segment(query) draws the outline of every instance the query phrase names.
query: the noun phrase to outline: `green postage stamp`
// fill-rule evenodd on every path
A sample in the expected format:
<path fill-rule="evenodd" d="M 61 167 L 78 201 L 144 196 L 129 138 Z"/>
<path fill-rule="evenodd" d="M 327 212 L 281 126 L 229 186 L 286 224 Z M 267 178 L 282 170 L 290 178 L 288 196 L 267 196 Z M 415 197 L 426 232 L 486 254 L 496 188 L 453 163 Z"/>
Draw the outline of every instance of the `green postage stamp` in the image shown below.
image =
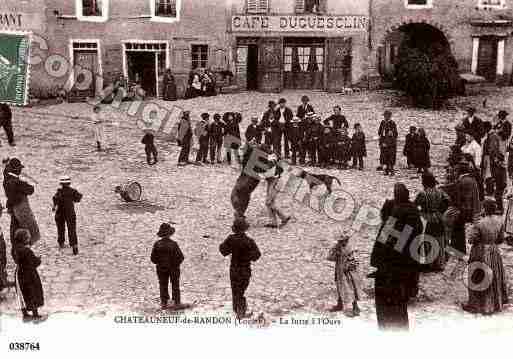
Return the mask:
<path fill-rule="evenodd" d="M 0 103 L 22 106 L 26 105 L 28 101 L 28 95 L 30 72 L 29 60 L 30 52 L 30 34 L 22 32 L 6 32 L 0 31 Z"/>

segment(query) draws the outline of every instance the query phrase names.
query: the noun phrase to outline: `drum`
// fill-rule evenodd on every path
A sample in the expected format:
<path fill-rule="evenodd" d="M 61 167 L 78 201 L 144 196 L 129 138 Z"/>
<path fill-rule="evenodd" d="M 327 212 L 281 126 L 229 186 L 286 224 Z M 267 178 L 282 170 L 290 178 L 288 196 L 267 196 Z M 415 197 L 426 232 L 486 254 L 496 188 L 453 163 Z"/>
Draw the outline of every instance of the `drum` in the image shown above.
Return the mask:
<path fill-rule="evenodd" d="M 128 183 L 118 186 L 117 185 L 114 192 L 119 193 L 123 200 L 127 202 L 131 202 L 138 201 L 141 199 L 142 193 L 142 186 L 137 182 L 128 182 Z"/>

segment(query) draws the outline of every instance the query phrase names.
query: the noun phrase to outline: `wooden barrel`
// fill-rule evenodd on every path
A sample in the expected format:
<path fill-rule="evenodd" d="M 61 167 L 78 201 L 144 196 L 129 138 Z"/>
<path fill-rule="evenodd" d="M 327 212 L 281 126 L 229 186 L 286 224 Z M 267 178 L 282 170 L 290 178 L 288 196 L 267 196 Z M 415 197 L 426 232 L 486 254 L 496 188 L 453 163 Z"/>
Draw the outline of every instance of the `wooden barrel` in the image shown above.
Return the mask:
<path fill-rule="evenodd" d="M 137 182 L 130 182 L 123 184 L 115 188 L 115 192 L 120 194 L 121 197 L 127 202 L 139 201 L 141 199 L 142 193 L 142 186 Z"/>

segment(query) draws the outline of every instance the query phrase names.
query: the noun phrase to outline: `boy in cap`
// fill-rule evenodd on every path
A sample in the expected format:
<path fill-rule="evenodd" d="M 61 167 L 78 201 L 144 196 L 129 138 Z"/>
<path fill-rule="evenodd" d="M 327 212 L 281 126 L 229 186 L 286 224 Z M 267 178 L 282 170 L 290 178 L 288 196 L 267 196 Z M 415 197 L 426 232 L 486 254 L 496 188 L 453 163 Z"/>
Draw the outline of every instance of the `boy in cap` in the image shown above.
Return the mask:
<path fill-rule="evenodd" d="M 232 228 L 233 234 L 229 235 L 219 247 L 219 251 L 223 256 L 227 256 L 231 254 L 230 275 L 230 279 L 232 292 L 233 309 L 238 320 L 251 316 L 253 313 L 247 313 L 247 302 L 244 295 L 250 281 L 251 275 L 251 262 L 257 261 L 261 255 L 260 251 L 254 240 L 246 235 L 245 233 L 249 226 L 244 219 L 238 219 L 234 221 Z"/>
<path fill-rule="evenodd" d="M 153 165 L 157 163 L 158 162 L 157 157 L 158 153 L 154 142 L 154 136 L 152 132 L 151 131 L 147 131 L 143 137 L 141 141 L 141 143 L 145 145 L 145 149 L 146 157 L 148 165 Z M 153 162 L 152 160 L 153 157 Z"/>
<path fill-rule="evenodd" d="M 333 248 L 329 252 L 327 259 L 329 261 L 335 262 L 335 280 L 337 291 L 337 305 L 333 307 L 330 311 L 335 312 L 340 311 L 344 311 L 345 315 L 351 317 L 357 316 L 361 313 L 357 303 L 360 297 L 359 280 L 357 273 L 358 262 L 354 256 L 355 252 L 348 243 L 350 239 L 350 232 L 345 232 L 334 235 L 337 242 Z M 352 308 L 350 309 L 344 307 L 352 301 Z"/>
<path fill-rule="evenodd" d="M 298 116 L 294 116 L 291 123 L 289 133 L 289 138 L 291 146 L 291 160 L 293 165 L 296 165 L 297 161 L 297 155 L 301 156 L 301 143 L 303 139 L 302 133 L 302 129 L 300 125 L 300 120 Z"/>
<path fill-rule="evenodd" d="M 175 228 L 168 223 L 162 223 L 157 234 L 160 239 L 156 241 L 152 249 L 151 256 L 151 262 L 155 264 L 159 283 L 161 304 L 161 309 L 168 309 L 169 293 L 168 287 L 170 281 L 172 286 L 172 298 L 175 307 L 181 306 L 180 289 L 180 266 L 184 259 L 183 253 L 177 243 L 170 238 L 175 232 Z"/>
<path fill-rule="evenodd" d="M 104 121 L 105 122 L 103 117 L 101 114 L 101 108 L 99 105 L 95 105 L 93 108 L 92 120 L 94 127 L 95 142 L 96 142 L 97 151 L 101 151 L 104 148 L 105 144 Z"/>
<path fill-rule="evenodd" d="M 74 204 L 80 202 L 82 198 L 82 194 L 75 189 L 71 187 L 71 180 L 67 175 L 60 178 L 61 189 L 59 188 L 53 198 L 53 204 L 52 211 L 55 212 L 55 218 L 57 229 L 59 247 L 63 250 L 65 239 L 65 231 L 67 226 L 69 243 L 73 250 L 74 255 L 78 255 L 78 243 L 76 229 L 76 216 Z"/>

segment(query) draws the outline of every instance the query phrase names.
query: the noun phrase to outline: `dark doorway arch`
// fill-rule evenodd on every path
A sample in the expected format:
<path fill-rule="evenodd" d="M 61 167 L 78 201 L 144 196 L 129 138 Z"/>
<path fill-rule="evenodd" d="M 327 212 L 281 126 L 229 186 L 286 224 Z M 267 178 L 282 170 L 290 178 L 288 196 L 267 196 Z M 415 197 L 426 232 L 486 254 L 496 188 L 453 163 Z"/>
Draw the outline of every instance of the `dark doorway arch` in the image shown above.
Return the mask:
<path fill-rule="evenodd" d="M 431 24 L 421 22 L 419 23 L 413 22 L 400 25 L 392 31 L 388 31 L 385 37 L 383 46 L 379 55 L 380 73 L 386 82 L 393 80 L 395 69 L 395 64 L 398 59 L 399 53 L 399 49 L 403 46 L 416 49 L 429 54 L 435 56 L 441 53 L 450 53 L 450 43 L 444 32 Z"/>

